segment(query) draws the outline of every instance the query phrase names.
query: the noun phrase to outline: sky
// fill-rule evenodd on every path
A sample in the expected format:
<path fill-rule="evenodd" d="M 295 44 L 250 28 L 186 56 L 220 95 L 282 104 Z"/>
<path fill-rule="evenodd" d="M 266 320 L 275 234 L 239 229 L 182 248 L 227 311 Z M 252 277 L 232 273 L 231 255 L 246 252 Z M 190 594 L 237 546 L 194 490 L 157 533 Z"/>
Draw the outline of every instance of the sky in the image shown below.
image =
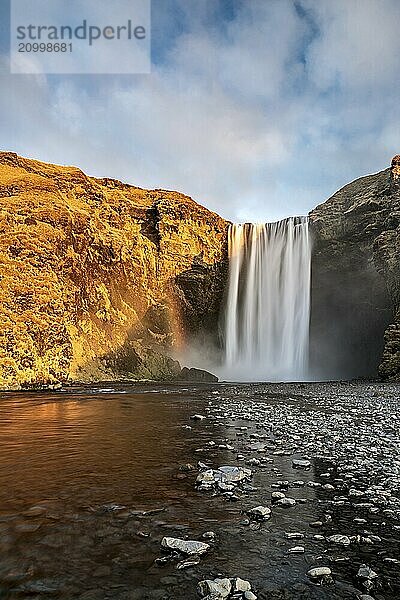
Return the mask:
<path fill-rule="evenodd" d="M 231 221 L 268 221 L 306 213 L 352 179 L 387 168 L 393 155 L 400 153 L 400 0 L 152 0 L 152 66 L 150 75 L 11 75 L 8 62 L 9 20 L 7 1 L 1 0 L 0 31 L 0 120 L 1 148 L 43 161 L 78 166 L 90 175 L 112 177 L 141 187 L 179 190 Z M 99 8 L 105 0 L 96 0 Z"/>

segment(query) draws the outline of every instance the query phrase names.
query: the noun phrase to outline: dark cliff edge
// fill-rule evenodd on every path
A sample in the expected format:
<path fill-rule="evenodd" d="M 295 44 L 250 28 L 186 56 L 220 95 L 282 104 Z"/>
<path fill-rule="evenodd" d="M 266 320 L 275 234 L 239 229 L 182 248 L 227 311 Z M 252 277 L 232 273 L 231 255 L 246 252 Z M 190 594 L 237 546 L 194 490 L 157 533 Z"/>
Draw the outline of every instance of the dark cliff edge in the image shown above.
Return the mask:
<path fill-rule="evenodd" d="M 316 377 L 341 378 L 380 376 L 388 380 L 400 380 L 400 156 L 395 156 L 391 168 L 375 174 L 360 178 L 344 187 L 310 213 L 313 242 L 312 281 L 311 351 L 311 363 Z"/>
<path fill-rule="evenodd" d="M 183 194 L 165 190 L 146 190 L 111 179 L 91 178 L 75 167 L 62 167 L 20 157 L 13 152 L 0 152 L 0 388 L 12 389 L 74 381 L 85 382 L 131 378 L 167 380 L 181 376 L 181 365 L 173 357 L 201 332 L 209 344 L 217 345 L 218 319 L 227 269 L 227 222 Z M 187 378 L 192 372 L 183 372 Z"/>

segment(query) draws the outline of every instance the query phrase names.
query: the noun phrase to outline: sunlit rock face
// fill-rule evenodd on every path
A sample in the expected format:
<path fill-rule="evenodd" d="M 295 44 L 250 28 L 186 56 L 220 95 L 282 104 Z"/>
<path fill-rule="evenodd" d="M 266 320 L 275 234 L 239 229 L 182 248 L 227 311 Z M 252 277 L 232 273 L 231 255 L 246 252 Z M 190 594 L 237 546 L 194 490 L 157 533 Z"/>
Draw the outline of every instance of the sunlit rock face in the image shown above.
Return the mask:
<path fill-rule="evenodd" d="M 393 159 L 391 168 L 370 176 L 363 177 L 347 185 L 310 213 L 310 219 L 314 244 L 312 274 L 311 357 L 316 375 L 332 378 L 339 378 L 380 375 L 386 379 L 400 379 L 400 188 L 399 184 L 400 156 Z"/>
<path fill-rule="evenodd" d="M 396 185 L 400 185 L 400 155 L 397 155 L 393 157 L 391 164 L 391 171 L 392 187 L 395 187 Z"/>
<path fill-rule="evenodd" d="M 166 190 L 145 190 L 113 180 L 90 178 L 77 168 L 56 166 L 22 158 L 13 153 L 2 152 L 0 156 L 0 191 L 1 201 L 0 224 L 0 386 L 5 387 L 72 380 L 87 381 L 113 379 L 128 375 L 141 378 L 164 379 L 178 375 L 181 367 L 168 356 L 186 344 L 188 339 L 201 333 L 215 338 L 227 267 L 226 222 L 185 195 Z"/>

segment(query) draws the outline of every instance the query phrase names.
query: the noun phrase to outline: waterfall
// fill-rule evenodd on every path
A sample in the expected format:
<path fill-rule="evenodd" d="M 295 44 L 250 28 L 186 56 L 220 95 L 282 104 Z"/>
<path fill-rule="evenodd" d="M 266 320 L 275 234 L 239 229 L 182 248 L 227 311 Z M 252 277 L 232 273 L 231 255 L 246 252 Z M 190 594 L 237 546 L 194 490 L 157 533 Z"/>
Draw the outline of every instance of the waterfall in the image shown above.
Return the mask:
<path fill-rule="evenodd" d="M 225 366 L 223 374 L 226 378 L 236 380 L 300 380 L 307 379 L 310 306 L 311 247 L 307 217 L 292 217 L 275 223 L 259 224 L 232 224 L 229 229 L 229 275 L 225 321 Z"/>

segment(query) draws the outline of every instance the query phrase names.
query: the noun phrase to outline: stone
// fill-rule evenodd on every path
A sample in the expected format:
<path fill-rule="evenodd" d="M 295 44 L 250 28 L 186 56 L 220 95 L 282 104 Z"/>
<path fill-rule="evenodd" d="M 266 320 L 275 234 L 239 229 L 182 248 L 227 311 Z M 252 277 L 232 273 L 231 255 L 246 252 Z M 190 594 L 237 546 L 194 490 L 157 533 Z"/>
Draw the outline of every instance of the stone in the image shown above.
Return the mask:
<path fill-rule="evenodd" d="M 271 493 L 271 498 L 272 502 L 275 502 L 280 499 L 285 498 L 285 494 L 283 492 L 275 491 Z"/>
<path fill-rule="evenodd" d="M 257 596 L 251 591 L 246 591 L 244 594 L 244 596 L 245 600 L 257 600 Z"/>
<path fill-rule="evenodd" d="M 170 562 L 171 558 L 171 557 L 167 556 L 169 557 L 164 556 L 166 557 L 157 557 L 154 562 L 155 565 L 161 567 L 165 566 L 166 565 Z"/>
<path fill-rule="evenodd" d="M 307 470 L 310 469 L 311 465 L 311 463 L 309 460 L 293 459 L 292 462 L 292 467 L 296 469 L 303 469 Z"/>
<path fill-rule="evenodd" d="M 330 568 L 325 566 L 320 566 L 322 567 L 315 567 L 311 569 L 307 572 L 308 577 L 312 579 L 321 579 L 326 577 L 330 577 L 332 572 Z"/>
<path fill-rule="evenodd" d="M 198 565 L 200 562 L 200 557 L 197 555 L 193 555 L 188 558 L 181 561 L 175 567 L 179 570 L 190 568 L 190 567 Z"/>
<path fill-rule="evenodd" d="M 350 578 L 356 579 L 359 562 L 369 557 L 375 562 L 369 566 L 379 574 L 379 581 L 367 572 L 364 579 L 358 578 L 358 589 L 369 595 L 376 586 L 376 596 L 384 594 L 396 576 L 399 564 L 392 542 L 397 539 L 400 531 L 399 516 L 400 503 L 397 493 L 400 483 L 398 447 L 398 433 L 400 429 L 400 414 L 398 410 L 398 386 L 379 382 L 363 381 L 308 384 L 253 384 L 247 387 L 235 383 L 234 390 L 222 387 L 218 402 L 211 403 L 208 414 L 211 423 L 222 424 L 233 437 L 238 423 L 248 422 L 248 438 L 257 432 L 257 440 L 262 443 L 271 435 L 276 443 L 266 442 L 268 453 L 273 447 L 290 446 L 295 435 L 301 438 L 296 444 L 296 451 L 316 465 L 316 478 L 325 472 L 331 474 L 330 481 L 335 488 L 334 495 L 314 486 L 300 488 L 309 503 L 282 514 L 283 510 L 270 503 L 275 523 L 269 530 L 276 548 L 271 555 L 281 557 L 286 568 L 297 571 L 307 555 L 315 562 L 305 569 L 325 565 L 338 571 L 338 586 L 352 596 Z M 271 492 L 278 491 L 287 495 L 294 494 L 292 480 L 284 481 L 291 459 L 277 457 L 267 471 L 259 473 L 253 478 L 259 487 L 258 493 L 240 499 L 246 510 L 256 505 L 251 499 L 268 500 L 268 484 Z M 255 536 L 252 562 L 260 567 L 262 560 L 262 550 L 257 547 L 257 538 L 262 543 L 268 542 L 261 530 L 261 521 L 242 519 L 238 515 L 234 525 L 235 539 L 240 535 L 240 525 L 247 525 L 254 531 L 245 535 Z M 253 452 L 247 440 L 241 440 L 240 445 L 246 458 Z M 290 533 L 301 533 L 308 540 L 287 536 L 282 540 L 285 528 Z M 305 553 L 298 554 L 289 552 L 298 545 L 305 548 Z M 331 584 L 331 579 L 312 580 L 315 585 Z M 322 594 L 318 590 L 310 591 L 310 581 L 305 596 Z M 307 520 L 313 515 L 320 520 L 312 522 L 307 533 Z M 302 396 L 292 403 L 288 398 L 294 392 Z M 227 541 L 227 529 L 220 542 Z M 375 569 L 374 565 L 381 565 L 382 570 Z M 305 529 L 295 529 L 299 524 Z M 353 590 L 354 597 L 360 592 Z M 370 513 L 375 507 L 378 512 Z"/>
<path fill-rule="evenodd" d="M 231 492 L 235 489 L 235 485 L 231 484 L 228 484 L 223 481 L 217 481 L 217 483 L 218 489 L 222 491 L 223 492 Z"/>
<path fill-rule="evenodd" d="M 247 511 L 247 515 L 248 514 L 250 518 L 257 520 L 266 520 L 270 519 L 271 515 L 271 509 L 268 507 L 260 505 Z"/>
<path fill-rule="evenodd" d="M 231 591 L 232 587 L 230 579 L 225 578 L 223 579 L 217 578 L 213 580 L 205 580 L 201 581 L 198 585 L 198 591 L 201 597 L 205 598 L 205 597 L 209 596 L 216 599 L 223 599 L 228 597 Z"/>
<path fill-rule="evenodd" d="M 211 468 L 209 464 L 208 466 L 207 464 L 200 461 L 198 461 L 197 466 L 200 471 L 209 470 Z"/>
<path fill-rule="evenodd" d="M 234 466 L 222 466 L 215 470 L 208 468 L 200 472 L 196 480 L 197 489 L 206 491 L 213 488 L 223 493 L 232 493 L 236 485 L 243 484 L 251 479 L 252 471 L 246 468 Z"/>
<path fill-rule="evenodd" d="M 215 483 L 214 472 L 212 469 L 208 469 L 208 470 L 200 472 L 198 476 L 197 475 L 196 484 L 198 485 L 202 485 L 206 484 L 211 486 Z"/>
<path fill-rule="evenodd" d="M 190 419 L 196 421 L 201 421 L 207 418 L 203 415 L 199 414 L 195 414 L 191 416 Z"/>
<path fill-rule="evenodd" d="M 355 496 L 356 498 L 364 496 L 365 494 L 362 490 L 358 490 L 354 488 L 351 488 L 349 491 L 349 496 L 354 498 Z"/>
<path fill-rule="evenodd" d="M 378 577 L 378 574 L 369 567 L 368 566 L 364 564 L 365 565 L 361 565 L 357 573 L 357 577 L 361 579 L 374 579 Z"/>
<path fill-rule="evenodd" d="M 196 470 L 195 466 L 189 463 L 187 463 L 185 464 L 180 466 L 179 469 L 180 471 L 185 472 L 191 472 L 195 470 Z"/>
<path fill-rule="evenodd" d="M 244 580 L 239 577 L 238 577 L 232 580 L 232 592 L 243 592 L 250 591 L 251 589 L 251 585 L 248 581 Z"/>
<path fill-rule="evenodd" d="M 315 528 L 319 528 L 323 526 L 323 525 L 322 521 L 314 521 L 309 524 L 310 527 Z"/>
<path fill-rule="evenodd" d="M 385 562 L 393 565 L 397 565 L 400 564 L 400 560 L 392 557 L 386 557 L 382 560 Z"/>
<path fill-rule="evenodd" d="M 194 368 L 183 367 L 181 371 L 177 376 L 177 380 L 183 381 L 194 382 L 218 382 L 218 377 L 215 375 L 207 371 L 202 369 Z"/>
<path fill-rule="evenodd" d="M 252 466 L 261 466 L 261 461 L 259 459 L 255 458 L 252 458 L 246 461 L 246 463 L 247 465 Z"/>
<path fill-rule="evenodd" d="M 252 471 L 246 468 L 233 466 L 221 466 L 217 472 L 217 476 L 221 478 L 225 483 L 238 483 L 250 479 L 252 475 Z M 221 475 L 218 474 L 221 473 Z"/>
<path fill-rule="evenodd" d="M 289 487 L 289 481 L 285 481 L 279 480 L 276 482 L 276 486 L 277 486 L 281 489 L 288 489 Z"/>
<path fill-rule="evenodd" d="M 161 542 L 161 547 L 169 551 L 177 551 L 183 554 L 188 555 L 201 555 L 205 553 L 210 549 L 210 545 L 204 542 L 189 540 L 183 540 L 178 538 L 164 537 Z"/>
<path fill-rule="evenodd" d="M 327 536 L 327 541 L 334 544 L 345 546 L 349 546 L 351 542 L 349 537 L 345 535 L 336 534 L 328 537 Z"/>
<path fill-rule="evenodd" d="M 285 497 L 276 501 L 275 504 L 277 506 L 285 508 L 288 508 L 292 507 L 296 505 L 296 500 L 292 498 Z"/>

